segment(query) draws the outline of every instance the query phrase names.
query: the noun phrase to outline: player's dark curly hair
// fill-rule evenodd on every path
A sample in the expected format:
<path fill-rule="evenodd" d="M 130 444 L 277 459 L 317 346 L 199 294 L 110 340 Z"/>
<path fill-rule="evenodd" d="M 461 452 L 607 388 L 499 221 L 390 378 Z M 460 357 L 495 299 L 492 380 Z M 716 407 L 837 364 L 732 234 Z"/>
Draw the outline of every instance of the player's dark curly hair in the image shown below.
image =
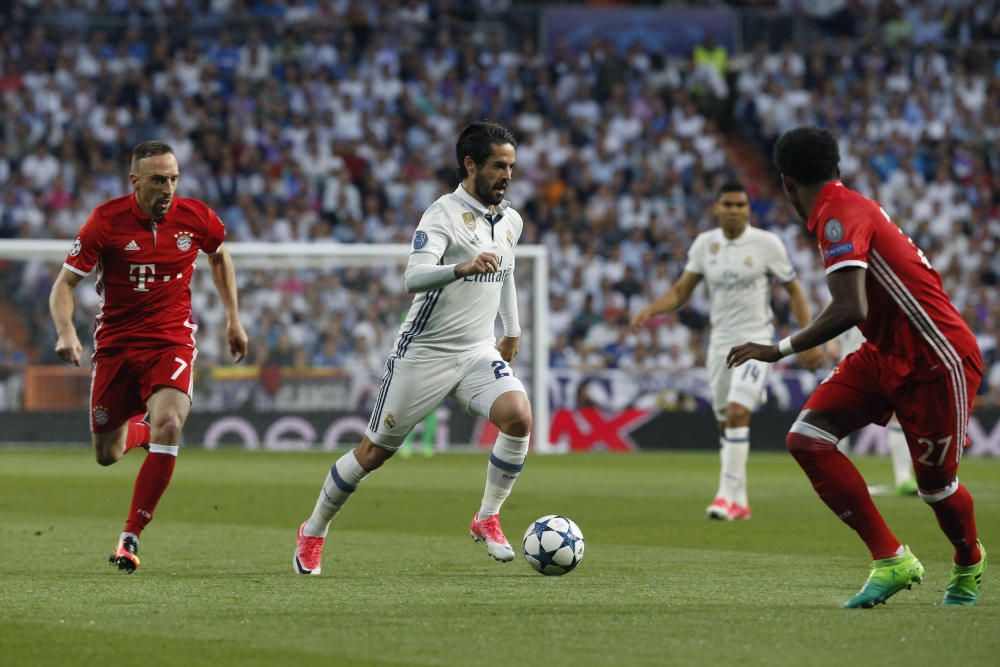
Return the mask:
<path fill-rule="evenodd" d="M 485 120 L 468 125 L 461 133 L 456 144 L 456 155 L 459 178 L 463 180 L 468 176 L 463 160 L 466 155 L 471 156 L 477 166 L 483 165 L 491 153 L 491 146 L 497 144 L 510 144 L 516 147 L 516 141 L 512 132 L 502 125 Z"/>
<path fill-rule="evenodd" d="M 740 182 L 735 180 L 731 180 L 724 183 L 719 189 L 716 194 L 715 200 L 718 201 L 724 194 L 735 193 L 747 193 L 746 187 Z"/>
<path fill-rule="evenodd" d="M 815 127 L 798 127 L 783 134 L 775 144 L 773 158 L 779 172 L 788 176 L 803 185 L 816 185 L 839 177 L 839 149 L 836 139 L 829 131 Z"/>
<path fill-rule="evenodd" d="M 154 140 L 139 143 L 133 148 L 131 156 L 131 169 L 134 173 L 138 168 L 138 162 L 145 158 L 174 153 L 172 147 L 165 142 Z"/>

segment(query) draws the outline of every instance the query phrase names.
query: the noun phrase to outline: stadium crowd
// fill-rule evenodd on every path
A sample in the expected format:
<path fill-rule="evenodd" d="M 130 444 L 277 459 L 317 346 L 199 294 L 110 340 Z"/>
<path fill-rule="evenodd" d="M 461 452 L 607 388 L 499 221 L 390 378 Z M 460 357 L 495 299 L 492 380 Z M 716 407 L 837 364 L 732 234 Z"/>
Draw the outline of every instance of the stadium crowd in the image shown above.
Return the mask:
<path fill-rule="evenodd" d="M 260 1 L 215 0 L 208 2 L 110 0 L 94 4 L 124 19 L 97 21 L 85 3 L 36 0 L 0 10 L 0 238 L 71 238 L 94 206 L 128 191 L 126 167 L 132 145 L 155 136 L 173 145 L 183 173 L 180 194 L 202 199 L 219 212 L 233 241 L 408 243 L 423 209 L 454 186 L 454 139 L 465 122 L 486 117 L 508 125 L 518 137 L 516 176 L 507 195 L 527 222 L 522 243 L 543 243 L 550 251 L 552 365 L 656 372 L 704 364 L 708 300 L 702 289 L 689 307 L 634 336 L 627 331 L 627 318 L 680 274 L 693 236 L 714 224 L 710 210 L 716 187 L 733 177 L 745 180 L 753 197 L 754 222 L 782 235 L 816 310 L 828 298 L 817 252 L 769 175 L 734 159 L 733 145 L 755 147 L 757 165 L 768 165 L 768 148 L 781 131 L 802 123 L 829 127 L 841 137 L 843 180 L 878 200 L 927 255 L 980 340 L 994 401 L 999 387 L 1000 265 L 1000 56 L 982 40 L 1000 37 L 997 3 L 930 2 L 915 10 L 901 2 L 862 0 L 862 18 L 845 24 L 833 11 L 810 24 L 822 35 L 808 50 L 762 42 L 744 52 L 678 57 L 593 37 L 582 50 L 561 41 L 541 50 L 519 12 L 505 18 L 509 3 L 497 3 L 490 14 L 453 2 Z M 251 337 L 251 362 L 325 366 L 381 377 L 383 360 L 406 304 L 397 267 L 241 270 L 241 302 Z M 11 263 L 0 269 L 0 284 L 28 316 L 34 350 L 3 349 L 6 356 L 52 361 L 53 334 L 44 303 L 54 271 L 52 264 Z M 203 271 L 195 288 L 195 312 L 202 325 L 199 363 L 216 364 L 224 358 L 222 311 Z M 78 291 L 85 303 L 76 313 L 86 341 L 98 300 L 91 290 Z M 792 322 L 783 290 L 774 290 L 774 305 L 784 336 Z M 525 261 L 517 277 L 526 304 L 531 266 Z M 522 322 L 531 331 L 530 311 L 523 309 Z"/>

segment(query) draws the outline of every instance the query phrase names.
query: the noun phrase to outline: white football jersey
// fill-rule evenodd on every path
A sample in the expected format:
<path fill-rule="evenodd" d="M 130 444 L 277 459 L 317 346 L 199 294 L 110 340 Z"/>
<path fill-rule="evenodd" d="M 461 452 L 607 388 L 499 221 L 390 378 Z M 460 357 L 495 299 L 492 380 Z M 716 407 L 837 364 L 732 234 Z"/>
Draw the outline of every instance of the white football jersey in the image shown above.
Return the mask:
<path fill-rule="evenodd" d="M 784 284 L 792 281 L 796 276 L 785 247 L 779 237 L 771 232 L 748 226 L 738 238 L 729 241 L 720 228 L 701 233 L 692 244 L 685 270 L 702 276 L 708 288 L 710 296 L 711 346 L 729 346 L 749 341 L 765 344 L 772 344 L 774 335 L 773 316 L 770 301 L 770 284 L 772 276 Z"/>
<path fill-rule="evenodd" d="M 503 280 L 514 271 L 514 249 L 522 233 L 523 221 L 506 200 L 494 208 L 492 222 L 488 209 L 459 186 L 454 192 L 441 197 L 426 210 L 413 237 L 411 253 L 431 253 L 442 266 L 474 260 L 481 252 L 492 252 L 499 257 L 499 269 L 496 273 L 471 276 L 456 280 L 444 287 L 417 294 L 394 342 L 393 354 L 398 357 L 409 357 L 425 353 L 449 355 L 483 345 L 495 346 L 494 326 L 498 314 Z"/>

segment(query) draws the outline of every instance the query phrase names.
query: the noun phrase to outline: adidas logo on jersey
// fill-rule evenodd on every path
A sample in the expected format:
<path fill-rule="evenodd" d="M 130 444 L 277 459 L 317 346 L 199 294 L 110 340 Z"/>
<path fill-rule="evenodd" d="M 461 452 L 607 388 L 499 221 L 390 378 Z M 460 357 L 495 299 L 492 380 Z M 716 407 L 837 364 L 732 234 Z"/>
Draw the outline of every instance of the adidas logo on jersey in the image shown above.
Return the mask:
<path fill-rule="evenodd" d="M 139 245 L 137 244 L 135 240 L 131 240 L 124 248 L 124 251 L 139 251 L 140 249 Z"/>

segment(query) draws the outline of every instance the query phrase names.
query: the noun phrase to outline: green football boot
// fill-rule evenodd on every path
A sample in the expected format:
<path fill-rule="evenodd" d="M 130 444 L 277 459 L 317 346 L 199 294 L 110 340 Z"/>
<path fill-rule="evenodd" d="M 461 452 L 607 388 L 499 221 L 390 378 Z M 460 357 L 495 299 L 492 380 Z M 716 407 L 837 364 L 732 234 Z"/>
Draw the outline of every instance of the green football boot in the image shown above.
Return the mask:
<path fill-rule="evenodd" d="M 878 604 L 884 604 L 888 598 L 903 589 L 910 589 L 913 583 L 921 583 L 925 568 L 914 555 L 908 546 L 904 546 L 904 551 L 903 555 L 873 561 L 870 575 L 862 588 L 857 594 L 844 604 L 844 608 L 871 608 Z"/>
<path fill-rule="evenodd" d="M 977 602 L 980 592 L 982 576 L 987 564 L 987 555 L 982 543 L 977 542 L 982 556 L 978 563 L 970 566 L 953 565 L 951 574 L 951 578 L 946 590 L 942 603 L 944 605 L 972 605 Z"/>

